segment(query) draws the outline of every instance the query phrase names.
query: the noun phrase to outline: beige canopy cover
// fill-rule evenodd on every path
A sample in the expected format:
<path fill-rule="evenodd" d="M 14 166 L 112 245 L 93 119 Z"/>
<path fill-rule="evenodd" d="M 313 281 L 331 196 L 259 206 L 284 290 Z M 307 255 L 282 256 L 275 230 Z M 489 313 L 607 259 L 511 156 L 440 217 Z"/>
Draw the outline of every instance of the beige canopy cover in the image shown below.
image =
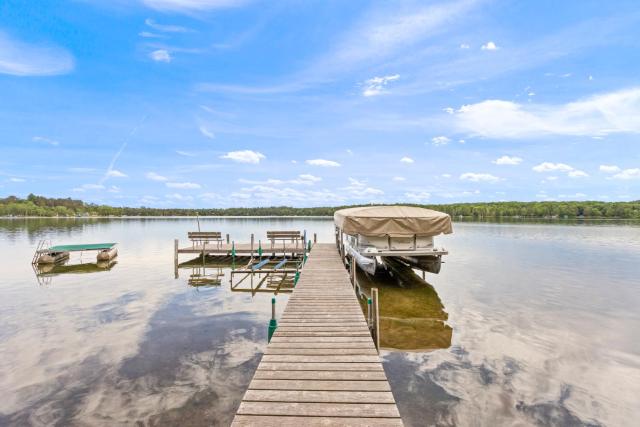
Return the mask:
<path fill-rule="evenodd" d="M 334 223 L 346 234 L 381 237 L 385 236 L 398 237 L 409 237 L 414 235 L 423 236 L 434 236 L 442 233 L 447 234 L 452 233 L 451 219 L 448 214 L 428 209 L 409 206 L 368 206 L 344 209 L 334 212 Z"/>

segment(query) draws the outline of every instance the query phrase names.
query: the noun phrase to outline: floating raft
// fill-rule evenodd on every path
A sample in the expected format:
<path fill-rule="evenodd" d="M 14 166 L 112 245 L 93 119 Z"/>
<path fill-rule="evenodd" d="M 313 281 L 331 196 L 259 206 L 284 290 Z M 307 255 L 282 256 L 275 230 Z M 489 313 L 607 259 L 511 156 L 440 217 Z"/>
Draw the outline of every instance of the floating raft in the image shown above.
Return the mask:
<path fill-rule="evenodd" d="M 279 323 L 236 414 L 232 426 L 279 426 L 402 426 L 403 424 L 368 327 L 347 273 L 335 246 L 331 244 L 315 244 L 310 254 Z"/>
<path fill-rule="evenodd" d="M 53 264 L 68 260 L 70 252 L 98 251 L 97 257 L 97 261 L 109 261 L 117 256 L 117 250 L 115 247 L 118 243 L 105 243 L 83 244 L 62 245 L 50 246 L 47 249 L 42 242 L 40 242 L 34 255 L 32 263 L 35 264 Z"/>

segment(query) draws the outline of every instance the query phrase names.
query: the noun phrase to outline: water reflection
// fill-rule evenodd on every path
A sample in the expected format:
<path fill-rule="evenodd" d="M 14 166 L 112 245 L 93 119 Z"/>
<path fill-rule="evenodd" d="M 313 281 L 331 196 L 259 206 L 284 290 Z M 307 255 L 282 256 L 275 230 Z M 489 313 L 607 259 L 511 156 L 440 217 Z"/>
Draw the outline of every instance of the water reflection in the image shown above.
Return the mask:
<path fill-rule="evenodd" d="M 446 322 L 448 316 L 440 299 L 434 287 L 416 275 L 410 267 L 398 261 L 387 259 L 386 262 L 388 270 L 379 271 L 374 277 L 358 269 L 357 274 L 361 306 L 365 314 L 367 313 L 367 300 L 371 294 L 371 288 L 378 288 L 379 302 L 380 334 L 380 348 L 413 351 L 423 351 L 448 348 L 451 344 L 452 329 Z"/>
<path fill-rule="evenodd" d="M 272 293 L 230 292 L 230 268 L 223 266 L 183 266 L 179 279 L 174 279 L 172 240 L 195 228 L 193 219 L 39 220 L 34 221 L 0 220 L 0 391 L 0 425 L 228 425 L 265 347 Z M 422 317 L 446 324 L 452 331 L 447 340 L 411 344 L 429 351 L 383 351 L 384 365 L 400 410 L 408 426 L 440 425 L 589 425 L 630 426 L 640 419 L 640 339 L 640 289 L 636 275 L 640 261 L 640 227 L 631 225 L 493 224 L 457 223 L 456 232 L 442 243 L 451 251 L 441 275 L 427 275 L 431 296 L 411 296 L 411 287 L 391 299 L 409 298 L 401 304 L 403 309 L 424 298 Z M 87 274 L 54 274 L 54 286 L 38 287 L 30 262 L 37 239 L 68 242 L 120 241 L 118 264 L 109 270 Z M 200 218 L 203 228 L 221 230 L 237 241 L 270 229 L 304 229 L 317 233 L 320 242 L 333 242 L 332 220 Z M 215 276 L 221 268 L 222 286 L 189 287 L 190 275 Z M 280 292 L 276 306 L 280 315 L 288 296 Z M 365 290 L 366 278 L 358 277 Z"/>

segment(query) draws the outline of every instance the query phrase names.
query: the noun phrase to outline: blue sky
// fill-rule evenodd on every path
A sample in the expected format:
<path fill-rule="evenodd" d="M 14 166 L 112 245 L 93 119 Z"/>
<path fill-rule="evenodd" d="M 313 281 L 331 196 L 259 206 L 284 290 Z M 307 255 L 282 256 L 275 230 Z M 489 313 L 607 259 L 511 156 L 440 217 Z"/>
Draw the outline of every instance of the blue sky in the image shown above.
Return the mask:
<path fill-rule="evenodd" d="M 33 193 L 121 206 L 208 207 L 288 205 L 305 206 L 376 202 L 442 203 L 511 200 L 635 200 L 640 198 L 640 12 L 636 2 L 568 1 L 395 1 L 137 0 L 5 1 L 0 6 L 0 195 Z"/>

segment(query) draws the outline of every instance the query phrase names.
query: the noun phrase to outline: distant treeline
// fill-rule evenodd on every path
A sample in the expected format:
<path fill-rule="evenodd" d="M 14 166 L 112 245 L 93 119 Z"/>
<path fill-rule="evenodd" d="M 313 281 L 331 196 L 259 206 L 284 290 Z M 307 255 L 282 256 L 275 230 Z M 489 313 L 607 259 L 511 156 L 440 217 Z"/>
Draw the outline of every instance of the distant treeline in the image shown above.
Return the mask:
<path fill-rule="evenodd" d="M 335 211 L 348 206 L 328 207 L 295 208 L 286 206 L 242 208 L 208 209 L 188 209 L 137 207 L 116 207 L 86 203 L 69 198 L 48 198 L 31 194 L 26 199 L 10 196 L 0 200 L 0 216 L 40 216 L 44 217 L 107 216 L 280 216 L 332 216 Z M 433 205 L 416 205 L 448 213 L 454 217 L 489 218 L 603 218 L 640 219 L 640 201 L 626 202 L 578 201 L 541 201 L 539 202 L 512 202 L 464 203 Z"/>

